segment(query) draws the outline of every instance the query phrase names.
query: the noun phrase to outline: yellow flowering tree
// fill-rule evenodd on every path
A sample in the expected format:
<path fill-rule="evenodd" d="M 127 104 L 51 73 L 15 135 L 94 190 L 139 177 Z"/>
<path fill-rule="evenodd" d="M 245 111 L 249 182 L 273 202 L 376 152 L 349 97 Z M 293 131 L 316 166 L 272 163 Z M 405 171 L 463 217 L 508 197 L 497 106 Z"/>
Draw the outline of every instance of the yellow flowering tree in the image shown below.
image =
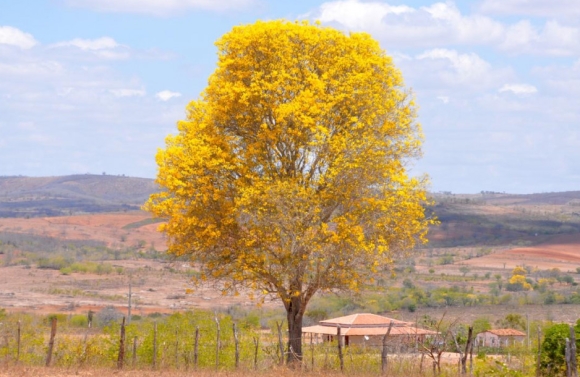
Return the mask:
<path fill-rule="evenodd" d="M 178 134 L 166 137 L 166 148 L 156 154 L 159 167 L 157 182 L 164 190 L 151 196 L 145 207 L 155 215 L 169 220 L 161 228 L 168 238 L 168 252 L 177 256 L 188 255 L 201 270 L 202 278 L 221 282 L 223 290 L 234 291 L 241 287 L 280 298 L 286 310 L 289 330 L 289 360 L 300 359 L 302 319 L 309 301 L 319 291 L 356 290 L 400 256 L 424 241 L 427 225 L 433 221 L 424 215 L 426 196 L 423 179 L 408 178 L 405 163 L 420 154 L 421 135 L 412 100 L 391 60 L 369 35 L 361 33 L 344 34 L 334 29 L 303 23 L 272 21 L 237 27 L 217 41 L 219 63 L 199 101 L 192 101 L 187 107 L 187 119 L 178 122 Z"/>
<path fill-rule="evenodd" d="M 526 277 L 527 270 L 520 266 L 516 266 L 512 272 L 512 276 L 509 280 L 505 290 L 512 291 L 524 291 L 531 290 L 532 288 L 531 284 L 527 282 Z"/>

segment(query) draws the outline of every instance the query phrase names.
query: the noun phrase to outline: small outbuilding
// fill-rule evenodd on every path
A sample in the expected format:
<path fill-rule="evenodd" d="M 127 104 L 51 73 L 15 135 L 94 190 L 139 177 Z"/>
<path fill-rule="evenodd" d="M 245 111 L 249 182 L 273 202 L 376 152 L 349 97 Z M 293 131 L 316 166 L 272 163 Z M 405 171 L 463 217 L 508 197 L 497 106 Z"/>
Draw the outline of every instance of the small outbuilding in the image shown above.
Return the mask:
<path fill-rule="evenodd" d="M 320 321 L 318 325 L 305 327 L 302 330 L 306 342 L 312 341 L 313 343 L 317 343 L 334 340 L 340 326 L 340 340 L 343 345 L 357 344 L 366 345 L 380 345 L 384 336 L 387 332 L 392 322 L 391 330 L 388 336 L 396 338 L 399 343 L 406 343 L 413 344 L 417 342 L 421 342 L 428 336 L 432 336 L 437 334 L 437 332 L 416 327 L 415 323 L 402 321 L 387 317 L 368 313 L 362 313 Z"/>
<path fill-rule="evenodd" d="M 477 334 L 476 339 L 476 344 L 480 346 L 487 347 L 504 347 L 518 343 L 523 343 L 526 338 L 526 333 L 515 329 L 494 329 L 492 330 L 488 330 Z"/>

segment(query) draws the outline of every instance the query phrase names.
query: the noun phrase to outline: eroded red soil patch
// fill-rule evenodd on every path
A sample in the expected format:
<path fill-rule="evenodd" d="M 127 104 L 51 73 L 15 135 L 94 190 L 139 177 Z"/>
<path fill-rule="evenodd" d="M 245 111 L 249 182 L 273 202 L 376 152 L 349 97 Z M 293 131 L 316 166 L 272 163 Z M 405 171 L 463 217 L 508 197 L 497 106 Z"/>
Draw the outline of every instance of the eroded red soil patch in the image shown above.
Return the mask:
<path fill-rule="evenodd" d="M 165 250 L 165 241 L 163 235 L 157 231 L 159 224 L 150 224 L 129 228 L 125 227 L 151 218 L 150 214 L 143 212 L 134 212 L 132 213 L 120 213 L 98 214 L 40 218 L 0 218 L 0 232 L 24 233 L 61 239 L 96 240 L 104 242 L 110 247 L 134 246 L 140 244 L 160 250 Z"/>
<path fill-rule="evenodd" d="M 504 250 L 485 256 L 462 262 L 469 265 L 481 267 L 508 268 L 513 268 L 516 266 L 527 265 L 537 267 L 541 269 L 559 268 L 563 271 L 575 272 L 577 267 L 580 267 L 580 235 L 575 234 L 573 235 L 563 235 L 552 238 L 550 241 L 536 246 L 526 247 L 518 247 Z"/>

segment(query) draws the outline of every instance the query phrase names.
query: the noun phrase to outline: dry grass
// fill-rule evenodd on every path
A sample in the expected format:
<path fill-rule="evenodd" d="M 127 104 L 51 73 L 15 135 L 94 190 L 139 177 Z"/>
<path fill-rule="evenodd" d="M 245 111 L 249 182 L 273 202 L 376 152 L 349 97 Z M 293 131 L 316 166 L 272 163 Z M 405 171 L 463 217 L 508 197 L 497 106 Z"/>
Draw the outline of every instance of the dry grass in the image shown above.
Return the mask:
<path fill-rule="evenodd" d="M 120 371 L 115 369 L 84 369 L 72 368 L 68 369 L 20 366 L 2 366 L 0 363 L 0 377 L 78 377 L 76 376 L 86 377 L 187 377 L 194 375 L 197 377 L 257 377 L 267 376 L 286 377 L 336 377 L 348 375 L 351 376 L 378 376 L 379 372 L 373 373 L 342 373 L 335 371 L 296 371 L 285 368 L 275 368 L 267 370 L 256 371 L 250 370 L 228 371 L 203 370 L 192 372 L 194 371 L 156 370 L 158 371 L 146 370 L 124 370 Z M 404 377 L 420 377 L 407 374 Z"/>

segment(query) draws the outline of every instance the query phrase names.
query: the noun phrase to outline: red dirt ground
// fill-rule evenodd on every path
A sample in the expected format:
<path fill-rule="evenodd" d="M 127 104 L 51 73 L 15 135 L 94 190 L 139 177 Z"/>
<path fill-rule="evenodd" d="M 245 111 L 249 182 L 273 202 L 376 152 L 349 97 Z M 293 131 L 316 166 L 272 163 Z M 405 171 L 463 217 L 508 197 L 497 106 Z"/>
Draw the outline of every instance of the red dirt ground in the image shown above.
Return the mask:
<path fill-rule="evenodd" d="M 89 309 L 97 312 L 107 306 L 117 307 L 119 311 L 126 312 L 127 308 L 129 279 L 132 283 L 133 314 L 145 315 L 153 312 L 168 313 L 177 310 L 223 308 L 235 305 L 253 307 L 257 304 L 249 300 L 245 294 L 235 297 L 222 295 L 220 291 L 212 287 L 203 287 L 195 288 L 192 293 L 186 293 L 186 289 L 193 288 L 186 276 L 178 271 L 190 268 L 174 264 L 148 260 L 133 260 L 129 261 L 109 261 L 108 263 L 124 267 L 125 271 L 123 275 L 111 274 L 107 275 L 79 274 L 62 275 L 58 270 L 43 270 L 21 266 L 0 267 L 0 308 L 5 308 L 12 312 L 54 313 L 60 311 L 68 313 L 86 313 Z"/>
<path fill-rule="evenodd" d="M 254 306 L 244 295 L 237 297 L 223 297 L 218 290 L 207 288 L 184 296 L 185 289 L 190 287 L 186 274 L 169 270 L 183 270 L 189 267 L 182 265 L 172 266 L 162 262 L 146 260 L 109 261 L 113 265 L 122 266 L 125 270 L 124 275 L 95 275 L 73 274 L 66 276 L 57 271 L 30 269 L 20 266 L 0 267 L 0 307 L 17 310 L 48 312 L 56 309 L 80 312 L 108 305 L 125 306 L 128 287 L 128 271 L 132 274 L 134 283 L 133 287 L 137 308 L 134 314 L 167 311 L 196 307 L 206 308 L 239 305 Z M 122 229 L 127 225 L 147 219 L 151 216 L 143 212 L 134 212 L 42 218 L 20 219 L 0 219 L 0 232 L 17 232 L 68 239 L 97 240 L 106 242 L 111 248 L 133 246 L 145 242 L 146 246 L 162 250 L 166 248 L 164 238 L 156 229 L 159 224 L 149 224 L 138 228 Z M 580 265 L 580 235 L 564 235 L 555 237 L 537 246 L 500 249 L 486 256 L 465 260 L 453 265 L 441 266 L 438 271 L 457 275 L 460 265 L 468 265 L 472 267 L 471 273 L 483 271 L 506 271 L 520 265 L 525 265 L 545 269 L 558 268 L 565 272 L 575 272 Z M 486 289 L 487 282 L 481 281 L 481 289 Z"/>
<path fill-rule="evenodd" d="M 22 218 L 0 218 L 0 232 L 28 233 L 38 235 L 64 239 L 95 240 L 106 242 L 109 247 L 134 245 L 144 240 L 148 247 L 152 246 L 158 250 L 165 250 L 165 243 L 163 235 L 157 231 L 159 224 L 151 224 L 131 229 L 123 229 L 124 226 L 144 220 L 149 219 L 150 215 L 144 212 L 133 212 L 129 213 L 116 213 L 37 218 L 26 219 Z"/>
<path fill-rule="evenodd" d="M 576 234 L 572 235 L 563 235 L 554 237 L 549 241 L 536 246 L 528 247 L 520 247 L 507 249 L 478 258 L 461 262 L 464 264 L 480 267 L 507 268 L 511 269 L 517 266 L 527 265 L 544 269 L 558 268 L 563 271 L 576 272 L 576 268 L 580 266 L 580 235 Z"/>
<path fill-rule="evenodd" d="M 123 275 L 111 274 L 107 275 L 77 274 L 64 275 L 54 270 L 43 270 L 21 266 L 0 267 L 0 308 L 6 308 L 11 311 L 31 311 L 45 313 L 60 311 L 81 313 L 111 305 L 126 308 L 130 273 L 133 280 L 134 314 L 147 314 L 151 312 L 170 312 L 178 309 L 225 307 L 233 305 L 254 306 L 244 294 L 238 297 L 222 296 L 219 290 L 208 287 L 196 290 L 191 294 L 185 294 L 186 288 L 192 287 L 185 272 L 189 267 L 186 263 L 170 264 L 165 262 L 148 260 L 116 260 L 106 262 L 124 268 Z M 69 239 L 103 241 L 111 248 L 133 246 L 145 242 L 145 248 L 153 247 L 158 250 L 166 250 L 166 245 L 163 235 L 157 231 L 159 224 L 152 224 L 130 229 L 123 229 L 126 225 L 149 219 L 150 215 L 144 212 L 135 212 L 24 219 L 20 218 L 0 218 L 0 232 L 11 232 Z"/>

